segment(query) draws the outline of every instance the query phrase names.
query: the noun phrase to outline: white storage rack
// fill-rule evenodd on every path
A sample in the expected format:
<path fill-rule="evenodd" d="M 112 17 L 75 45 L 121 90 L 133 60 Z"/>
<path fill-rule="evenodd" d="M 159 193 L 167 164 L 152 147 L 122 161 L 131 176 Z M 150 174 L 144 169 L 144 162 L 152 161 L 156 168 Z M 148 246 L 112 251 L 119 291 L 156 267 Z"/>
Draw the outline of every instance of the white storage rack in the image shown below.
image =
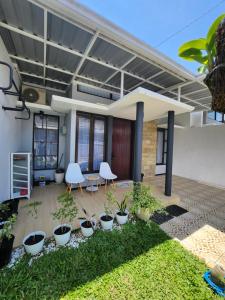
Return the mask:
<path fill-rule="evenodd" d="M 30 153 L 18 152 L 14 153 L 11 153 L 11 199 L 20 198 L 25 198 L 30 199 L 31 192 L 32 188 L 32 154 Z"/>

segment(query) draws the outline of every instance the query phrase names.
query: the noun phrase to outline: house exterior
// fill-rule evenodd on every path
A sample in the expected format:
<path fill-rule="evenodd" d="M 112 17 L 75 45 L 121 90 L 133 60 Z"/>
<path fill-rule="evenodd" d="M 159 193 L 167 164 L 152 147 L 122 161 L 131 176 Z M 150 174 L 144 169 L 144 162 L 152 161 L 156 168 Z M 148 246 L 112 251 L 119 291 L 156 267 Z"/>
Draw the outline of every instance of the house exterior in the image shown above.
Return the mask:
<path fill-rule="evenodd" d="M 98 173 L 100 161 L 108 161 L 119 180 L 129 180 L 140 181 L 142 172 L 147 179 L 160 174 L 166 174 L 166 182 L 165 193 L 169 196 L 172 190 L 172 174 L 178 175 L 225 188 L 224 178 L 225 142 L 223 138 L 225 131 L 221 116 L 209 113 L 211 97 L 201 78 L 194 75 L 179 65 L 108 21 L 79 4 L 74 4 L 69 1 L 38 0 L 0 1 L 0 61 L 10 64 L 14 68 L 13 77 L 16 85 L 21 87 L 21 93 L 26 100 L 26 104 L 30 111 L 29 119 L 26 109 L 22 112 L 0 109 L 0 138 L 1 142 L 0 157 L 0 202 L 10 198 L 10 153 L 19 151 L 33 153 L 32 171 L 34 182 L 41 176 L 53 181 L 55 169 L 59 167 L 67 168 L 69 162 L 79 162 L 83 173 Z M 0 105 L 13 108 L 22 106 L 21 97 L 16 96 L 0 91 Z M 0 73 L 0 84 L 7 79 L 7 72 L 2 69 Z"/>

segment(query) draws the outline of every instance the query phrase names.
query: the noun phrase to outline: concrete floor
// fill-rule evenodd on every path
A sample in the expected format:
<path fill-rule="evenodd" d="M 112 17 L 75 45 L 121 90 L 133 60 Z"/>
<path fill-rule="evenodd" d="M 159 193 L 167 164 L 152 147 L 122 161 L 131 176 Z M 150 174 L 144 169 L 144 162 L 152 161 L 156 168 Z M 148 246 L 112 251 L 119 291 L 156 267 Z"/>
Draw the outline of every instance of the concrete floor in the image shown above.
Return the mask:
<path fill-rule="evenodd" d="M 188 212 L 165 223 L 160 226 L 164 231 L 168 233 L 171 237 L 176 238 L 180 241 L 182 245 L 200 258 L 204 260 L 210 267 L 214 266 L 217 259 L 225 267 L 225 190 L 210 186 L 191 180 L 175 176 L 173 178 L 173 190 L 180 198 L 180 203 L 179 205 L 188 210 Z M 162 188 L 164 185 L 164 176 L 159 176 L 154 178 L 154 183 L 158 188 Z"/>

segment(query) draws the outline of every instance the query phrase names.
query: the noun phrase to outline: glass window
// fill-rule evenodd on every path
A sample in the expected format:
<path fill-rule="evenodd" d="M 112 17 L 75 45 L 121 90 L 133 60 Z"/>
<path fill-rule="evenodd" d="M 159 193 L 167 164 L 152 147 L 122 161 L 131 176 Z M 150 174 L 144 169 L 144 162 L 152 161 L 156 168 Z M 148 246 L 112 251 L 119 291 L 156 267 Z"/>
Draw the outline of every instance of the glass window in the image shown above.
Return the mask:
<path fill-rule="evenodd" d="M 104 120 L 95 120 L 94 125 L 94 146 L 93 165 L 93 169 L 94 171 L 99 170 L 100 166 L 100 164 L 104 159 L 104 152 L 105 144 L 104 146 L 105 134 L 105 124 Z"/>
<path fill-rule="evenodd" d="M 78 113 L 77 117 L 78 121 L 77 122 L 77 133 L 76 142 L 77 146 L 76 155 L 76 160 L 79 164 L 83 172 L 93 172 L 99 170 L 100 164 L 104 160 L 105 152 L 105 119 L 97 116 L 91 115 L 79 115 Z"/>
<path fill-rule="evenodd" d="M 83 117 L 79 117 L 78 122 L 78 139 L 77 144 L 78 142 L 77 155 L 77 162 L 78 162 L 80 166 L 82 171 L 88 171 L 89 169 L 89 158 L 90 138 L 90 119 L 88 118 Z"/>
<path fill-rule="evenodd" d="M 41 114 L 35 114 L 34 117 L 34 129 L 33 127 L 34 133 L 33 146 L 34 166 L 34 170 L 55 169 L 57 168 L 58 159 L 59 127 L 59 116 L 52 116 Z"/>
<path fill-rule="evenodd" d="M 159 128 L 157 131 L 157 147 L 156 160 L 156 164 L 165 164 L 166 162 L 166 155 L 167 149 L 166 151 L 167 143 L 166 145 L 167 130 L 162 128 Z"/>

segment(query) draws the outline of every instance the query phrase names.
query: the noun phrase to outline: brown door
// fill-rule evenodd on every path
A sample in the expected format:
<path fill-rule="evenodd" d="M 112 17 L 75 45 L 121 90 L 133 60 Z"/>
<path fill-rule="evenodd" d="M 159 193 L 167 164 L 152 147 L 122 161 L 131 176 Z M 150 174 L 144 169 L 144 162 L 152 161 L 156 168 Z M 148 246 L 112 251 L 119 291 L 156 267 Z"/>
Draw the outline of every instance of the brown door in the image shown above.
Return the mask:
<path fill-rule="evenodd" d="M 132 134 L 132 121 L 121 119 L 114 118 L 113 123 L 112 147 L 112 171 L 117 175 L 119 180 L 131 179 L 131 164 L 132 150 L 131 146 Z"/>

